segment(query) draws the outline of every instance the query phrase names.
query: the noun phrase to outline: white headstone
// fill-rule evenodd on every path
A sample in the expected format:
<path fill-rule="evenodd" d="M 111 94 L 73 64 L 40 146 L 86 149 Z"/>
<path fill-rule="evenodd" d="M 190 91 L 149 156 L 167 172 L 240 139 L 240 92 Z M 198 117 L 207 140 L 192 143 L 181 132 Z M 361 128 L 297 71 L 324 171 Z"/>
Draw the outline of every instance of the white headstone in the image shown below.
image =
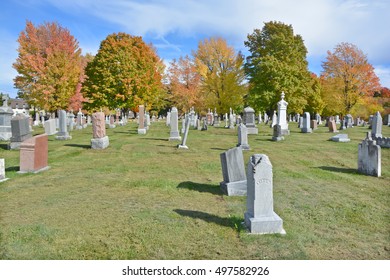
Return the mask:
<path fill-rule="evenodd" d="M 241 147 L 244 150 L 250 150 L 250 147 L 248 143 L 248 136 L 247 129 L 245 125 L 241 123 L 242 124 L 238 125 L 238 142 L 237 147 Z"/>
<path fill-rule="evenodd" d="M 281 100 L 277 103 L 278 107 L 277 124 L 280 125 L 282 135 L 289 135 L 288 125 L 287 120 L 287 109 L 288 101 L 287 103 L 284 99 L 285 95 L 283 91 L 281 95 Z"/>
<path fill-rule="evenodd" d="M 301 131 L 303 133 L 311 133 L 312 131 L 312 129 L 310 127 L 310 114 L 307 112 L 305 112 L 303 116 Z"/>
<path fill-rule="evenodd" d="M 170 113 L 170 125 L 171 129 L 170 132 L 170 136 L 169 141 L 176 140 L 181 141 L 181 138 L 179 133 L 178 122 L 178 111 L 176 107 L 173 107 Z"/>

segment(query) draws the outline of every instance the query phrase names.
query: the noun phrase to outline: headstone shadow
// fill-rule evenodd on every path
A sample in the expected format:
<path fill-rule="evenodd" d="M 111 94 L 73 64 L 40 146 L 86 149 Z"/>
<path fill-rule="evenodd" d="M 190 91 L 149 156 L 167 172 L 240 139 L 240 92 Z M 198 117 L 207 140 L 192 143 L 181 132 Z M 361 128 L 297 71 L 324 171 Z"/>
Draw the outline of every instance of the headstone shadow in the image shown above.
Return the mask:
<path fill-rule="evenodd" d="M 64 146 L 74 147 L 86 149 L 90 149 L 91 147 L 91 145 L 75 144 L 65 144 Z"/>
<path fill-rule="evenodd" d="M 8 144 L 0 144 L 0 149 L 7 150 L 9 150 Z"/>
<path fill-rule="evenodd" d="M 217 185 L 205 184 L 192 182 L 190 181 L 184 181 L 186 182 L 182 182 L 176 187 L 178 188 L 187 189 L 189 190 L 201 192 L 201 193 L 206 192 L 216 195 L 222 195 L 222 191 L 221 191 L 219 186 Z"/>
<path fill-rule="evenodd" d="M 316 168 L 328 171 L 335 172 L 343 173 L 354 174 L 359 174 L 357 170 L 358 169 L 346 168 L 333 167 L 327 166 L 320 166 Z"/>
<path fill-rule="evenodd" d="M 169 140 L 170 139 L 160 138 L 140 138 L 143 140 L 148 140 L 161 141 L 168 142 Z"/>
<path fill-rule="evenodd" d="M 174 209 L 173 211 L 180 215 L 185 217 L 189 217 L 195 219 L 199 219 L 209 223 L 214 223 L 221 226 L 229 227 L 235 229 L 239 231 L 244 227 L 243 224 L 244 219 L 234 216 L 226 218 L 220 217 L 216 215 L 200 211 L 190 210 L 178 209 Z"/>
<path fill-rule="evenodd" d="M 11 166 L 13 167 L 9 167 L 4 170 L 8 172 L 15 171 L 19 171 L 20 170 L 20 166 Z"/>

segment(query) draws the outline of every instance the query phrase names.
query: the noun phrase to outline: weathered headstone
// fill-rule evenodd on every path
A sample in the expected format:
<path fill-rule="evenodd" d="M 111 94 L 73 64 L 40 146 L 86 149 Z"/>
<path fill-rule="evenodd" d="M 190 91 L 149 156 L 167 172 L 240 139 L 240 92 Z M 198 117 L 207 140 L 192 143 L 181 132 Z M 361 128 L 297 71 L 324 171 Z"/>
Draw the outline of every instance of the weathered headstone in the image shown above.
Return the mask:
<path fill-rule="evenodd" d="M 263 154 L 255 154 L 250 157 L 247 167 L 247 210 L 244 216 L 246 225 L 251 233 L 262 234 L 274 234 L 272 233 L 286 234 L 283 228 L 283 220 L 274 212 L 273 199 L 273 176 L 272 165 L 267 155 Z"/>
<path fill-rule="evenodd" d="M 361 142 L 358 146 L 358 171 L 361 173 L 373 176 L 380 177 L 381 175 L 381 146 L 377 145 L 375 140 L 372 140 L 370 132 L 367 132 L 367 138 Z"/>
<path fill-rule="evenodd" d="M 171 113 L 169 110 L 167 113 L 166 122 L 166 126 L 170 126 L 171 117 Z"/>
<path fill-rule="evenodd" d="M 247 193 L 247 184 L 245 168 L 243 155 L 242 150 L 240 147 L 229 149 L 229 150 L 225 152 L 220 154 L 221 166 L 222 166 L 223 182 L 220 183 L 220 188 L 226 195 L 231 196 L 245 196 Z"/>
<path fill-rule="evenodd" d="M 32 137 L 32 136 L 29 124 L 29 120 L 27 116 L 23 114 L 17 114 L 16 116 L 11 119 L 11 123 L 12 137 L 11 136 L 10 141 L 9 148 L 12 149 L 19 149 L 22 142 Z"/>
<path fill-rule="evenodd" d="M 348 138 L 348 134 L 338 134 L 336 135 L 331 137 L 330 140 L 336 142 L 348 142 L 351 140 Z"/>
<path fill-rule="evenodd" d="M 55 139 L 60 140 L 67 140 L 72 139 L 67 130 L 67 118 L 66 111 L 64 110 L 60 110 L 58 111 L 59 119 L 59 130 Z"/>
<path fill-rule="evenodd" d="M 57 133 L 55 121 L 55 119 L 50 119 L 44 122 L 45 134 L 49 135 L 53 135 Z"/>
<path fill-rule="evenodd" d="M 36 173 L 48 169 L 48 137 L 46 134 L 42 134 L 30 138 L 24 141 L 20 146 L 20 173 L 24 173 L 31 172 Z"/>
<path fill-rule="evenodd" d="M 12 136 L 11 125 L 11 119 L 13 115 L 13 111 L 11 107 L 8 106 L 8 99 L 9 99 L 8 95 L 3 95 L 3 100 L 1 100 L 3 104 L 0 108 L 0 140 L 8 141 Z"/>
<path fill-rule="evenodd" d="M 186 144 L 187 139 L 190 125 L 190 120 L 191 116 L 189 115 L 187 115 L 185 119 L 185 129 L 183 138 L 182 143 L 177 146 L 180 149 L 188 149 L 188 146 Z"/>
<path fill-rule="evenodd" d="M 92 123 L 93 137 L 91 140 L 91 148 L 94 149 L 104 149 L 108 147 L 109 145 L 109 138 L 106 134 L 105 117 L 104 113 L 102 112 L 96 112 L 92 114 Z"/>
<path fill-rule="evenodd" d="M 241 123 L 242 124 L 238 125 L 238 142 L 237 147 L 241 147 L 244 150 L 250 150 L 250 147 L 248 143 L 248 138 L 247 129 L 245 125 Z"/>
<path fill-rule="evenodd" d="M 68 117 L 67 115 L 68 119 L 69 131 L 73 131 L 74 123 L 74 115 L 72 110 L 68 115 Z"/>
<path fill-rule="evenodd" d="M 272 117 L 272 121 L 270 127 L 273 128 L 273 126 L 277 124 L 277 117 L 276 112 L 275 110 Z"/>
<path fill-rule="evenodd" d="M 250 107 L 246 107 L 245 109 L 244 107 L 243 118 L 243 123 L 247 128 L 248 134 L 258 134 L 258 128 L 256 127 L 255 120 L 255 111 L 254 109 Z"/>
<path fill-rule="evenodd" d="M 284 140 L 284 138 L 282 132 L 281 126 L 277 124 L 277 125 L 274 126 L 273 130 L 273 134 L 272 141 L 280 141 Z"/>
<path fill-rule="evenodd" d="M 171 141 L 176 140 L 181 141 L 181 139 L 178 128 L 178 112 L 176 107 L 173 107 L 170 113 L 170 132 L 170 136 L 169 141 Z"/>
<path fill-rule="evenodd" d="M 353 118 L 351 114 L 347 114 L 345 117 L 345 120 L 344 118 L 346 128 L 352 128 L 353 126 Z"/>
<path fill-rule="evenodd" d="M 288 130 L 287 115 L 287 110 L 288 102 L 287 102 L 284 100 L 285 94 L 283 91 L 281 94 L 281 100 L 277 103 L 278 109 L 277 120 L 277 124 L 280 125 L 282 135 L 289 135 L 290 133 L 289 128 Z"/>
<path fill-rule="evenodd" d="M 139 121 L 138 130 L 138 134 L 146 134 L 145 121 L 145 110 L 144 105 L 139 105 Z"/>
<path fill-rule="evenodd" d="M 233 129 L 235 128 L 234 124 L 235 126 L 234 121 L 234 116 L 232 112 L 232 108 L 230 108 L 229 121 L 229 129 Z"/>
<path fill-rule="evenodd" d="M 329 132 L 334 133 L 339 131 L 337 130 L 335 121 L 332 117 L 330 120 L 329 118 L 328 124 Z"/>
<path fill-rule="evenodd" d="M 372 132 L 371 134 L 373 139 L 380 137 L 382 137 L 382 118 L 380 113 L 378 111 L 373 118 L 372 123 Z"/>
<path fill-rule="evenodd" d="M 82 120 L 83 114 L 81 110 L 81 108 L 80 108 L 78 113 L 77 114 L 77 118 L 76 129 L 79 130 L 83 129 Z"/>
<path fill-rule="evenodd" d="M 214 111 L 213 126 L 218 127 L 220 126 L 220 119 L 219 115 L 216 110 L 216 107 Z"/>
<path fill-rule="evenodd" d="M 109 117 L 109 128 L 111 129 L 116 128 L 114 116 L 110 114 Z"/>
<path fill-rule="evenodd" d="M 310 127 L 312 130 L 316 130 L 317 128 L 317 120 L 311 120 L 310 123 Z"/>
<path fill-rule="evenodd" d="M 6 178 L 5 169 L 5 159 L 1 158 L 0 159 L 0 182 L 2 182 L 7 180 L 10 178 Z"/>
<path fill-rule="evenodd" d="M 312 133 L 312 129 L 310 127 L 310 114 L 307 112 L 306 111 L 303 115 L 303 121 L 301 131 L 303 133 Z"/>
<path fill-rule="evenodd" d="M 214 116 L 210 109 L 209 107 L 208 112 L 206 115 L 207 125 L 211 125 L 213 124 L 213 120 Z"/>

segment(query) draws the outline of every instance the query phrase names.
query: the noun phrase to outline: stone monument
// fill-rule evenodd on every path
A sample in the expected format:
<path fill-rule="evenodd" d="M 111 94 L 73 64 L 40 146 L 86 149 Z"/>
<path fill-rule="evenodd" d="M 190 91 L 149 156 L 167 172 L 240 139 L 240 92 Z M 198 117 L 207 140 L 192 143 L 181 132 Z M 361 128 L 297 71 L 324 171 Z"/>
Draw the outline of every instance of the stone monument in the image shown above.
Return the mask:
<path fill-rule="evenodd" d="M 144 105 L 139 105 L 139 121 L 138 130 L 138 134 L 146 134 L 145 121 L 145 110 Z"/>
<path fill-rule="evenodd" d="M 222 166 L 223 182 L 220 183 L 220 188 L 226 195 L 231 196 L 245 196 L 247 193 L 247 184 L 245 168 L 243 155 L 241 147 L 235 147 L 225 152 L 220 154 L 221 166 Z"/>
<path fill-rule="evenodd" d="M 361 142 L 358 146 L 358 172 L 369 175 L 377 177 L 381 177 L 381 146 L 377 145 L 375 140 L 372 140 L 370 132 L 367 132 L 366 139 Z"/>
<path fill-rule="evenodd" d="M 22 114 L 17 114 L 16 116 L 11 119 L 11 124 L 12 136 L 10 140 L 9 148 L 13 150 L 14 149 L 19 149 L 22 142 L 32 137 L 32 136 L 29 124 L 29 119 L 26 115 Z"/>
<path fill-rule="evenodd" d="M 238 125 L 238 142 L 237 147 L 241 147 L 244 150 L 250 150 L 250 147 L 248 143 L 248 138 L 247 129 L 245 125 L 241 123 L 242 124 Z"/>
<path fill-rule="evenodd" d="M 287 108 L 288 102 L 287 102 L 284 100 L 285 94 L 282 90 L 281 96 L 281 100 L 277 103 L 278 109 L 277 120 L 277 124 L 280 125 L 282 135 L 289 135 L 290 133 L 289 128 L 288 130 L 287 115 Z"/>
<path fill-rule="evenodd" d="M 60 110 L 58 111 L 59 119 L 59 130 L 55 139 L 60 140 L 67 140 L 72 139 L 67 130 L 67 115 L 65 110 Z"/>
<path fill-rule="evenodd" d="M 245 109 L 244 107 L 243 118 L 243 123 L 247 128 L 248 134 L 258 134 L 258 128 L 256 127 L 255 120 L 255 111 L 254 109 L 250 107 L 246 107 Z"/>
<path fill-rule="evenodd" d="M 274 212 L 273 201 L 273 176 L 272 165 L 267 155 L 263 154 L 255 154 L 250 157 L 247 167 L 247 211 L 244 216 L 246 225 L 251 233 L 260 234 L 274 234 L 272 233 L 286 234 L 283 228 L 283 220 Z"/>
<path fill-rule="evenodd" d="M 49 169 L 48 162 L 48 137 L 46 134 L 42 134 L 30 138 L 24 141 L 20 146 L 20 169 L 19 173 L 26 173 L 30 172 L 35 173 Z"/>
<path fill-rule="evenodd" d="M 310 127 L 310 114 L 307 112 L 305 112 L 303 116 L 303 121 L 301 131 L 303 133 L 312 133 L 312 129 Z"/>
<path fill-rule="evenodd" d="M 103 112 L 97 112 L 92 114 L 92 123 L 93 135 L 93 139 L 91 139 L 91 148 L 94 149 L 104 149 L 108 147 L 109 145 L 109 139 L 107 135 L 106 134 L 105 117 Z"/>
<path fill-rule="evenodd" d="M 9 99 L 8 95 L 3 95 L 2 98 L 3 105 L 0 108 L 0 140 L 7 141 L 12 137 L 11 124 L 11 119 L 13 115 L 13 111 L 12 108 L 8 106 L 8 99 Z"/>

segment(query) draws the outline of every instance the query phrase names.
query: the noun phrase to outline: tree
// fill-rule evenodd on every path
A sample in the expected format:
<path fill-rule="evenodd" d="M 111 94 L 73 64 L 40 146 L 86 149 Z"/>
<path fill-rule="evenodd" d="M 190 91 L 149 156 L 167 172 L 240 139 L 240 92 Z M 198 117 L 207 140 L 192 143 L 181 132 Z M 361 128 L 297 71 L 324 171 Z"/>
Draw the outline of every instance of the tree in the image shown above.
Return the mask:
<path fill-rule="evenodd" d="M 306 58 L 307 50 L 300 35 L 294 35 L 292 26 L 279 22 L 266 22 L 262 30 L 255 29 L 253 33 L 248 35 L 245 44 L 249 49 L 250 54 L 247 58 L 245 66 L 249 81 L 249 89 L 248 102 L 255 110 L 265 110 L 271 112 L 275 109 L 280 98 L 280 94 L 283 90 L 286 94 L 286 99 L 289 103 L 288 110 L 292 112 L 302 113 L 311 98 L 313 93 L 312 86 L 313 81 L 308 70 L 308 64 Z"/>
<path fill-rule="evenodd" d="M 145 104 L 147 109 L 159 109 L 164 105 L 165 99 L 165 92 L 162 84 L 162 80 L 164 69 L 164 64 L 158 56 L 154 48 L 143 41 L 141 37 L 134 36 L 124 33 L 113 33 L 101 42 L 98 52 L 92 61 L 86 66 L 86 79 L 83 84 L 82 90 L 87 101 L 83 105 L 89 110 L 94 110 L 106 107 L 112 110 L 117 108 L 128 109 L 134 109 L 141 104 Z"/>
<path fill-rule="evenodd" d="M 245 73 L 243 67 L 243 57 L 240 53 L 236 54 L 233 48 L 227 45 L 227 42 L 221 38 L 211 38 L 199 42 L 197 51 L 193 54 L 195 59 L 195 63 L 198 71 L 201 77 L 201 91 L 205 98 L 205 105 L 209 108 L 216 108 L 219 113 L 229 112 L 230 107 L 240 112 L 243 108 L 244 98 L 247 93 L 247 89 L 245 83 Z"/>
<path fill-rule="evenodd" d="M 23 98 L 31 105 L 50 111 L 54 111 L 58 109 L 67 109 L 68 107 L 70 98 L 75 94 L 77 85 L 81 74 L 81 51 L 76 40 L 67 29 L 60 26 L 56 23 L 45 23 L 36 27 L 29 21 L 27 21 L 25 30 L 21 32 L 18 39 L 19 45 L 18 50 L 19 54 L 17 60 L 12 66 L 17 70 L 18 74 L 14 80 L 14 84 L 18 91 L 19 97 Z"/>
<path fill-rule="evenodd" d="M 329 50 L 327 53 L 326 61 L 322 63 L 323 70 L 322 73 L 322 77 L 326 85 L 324 95 L 327 100 L 327 107 L 336 108 L 338 113 L 344 115 L 350 113 L 356 104 L 361 104 L 364 100 L 369 102 L 369 98 L 373 96 L 380 88 L 379 78 L 375 74 L 373 66 L 369 63 L 365 54 L 355 45 L 348 43 L 340 43 L 335 48 L 332 54 Z"/>
<path fill-rule="evenodd" d="M 200 90 L 200 76 L 193 61 L 187 56 L 185 57 L 180 57 L 178 61 L 174 60 L 170 63 L 168 70 L 169 87 L 169 91 L 171 94 L 171 98 L 172 104 L 182 111 L 189 111 L 191 107 L 195 107 L 198 110 L 204 110 L 204 97 Z"/>

